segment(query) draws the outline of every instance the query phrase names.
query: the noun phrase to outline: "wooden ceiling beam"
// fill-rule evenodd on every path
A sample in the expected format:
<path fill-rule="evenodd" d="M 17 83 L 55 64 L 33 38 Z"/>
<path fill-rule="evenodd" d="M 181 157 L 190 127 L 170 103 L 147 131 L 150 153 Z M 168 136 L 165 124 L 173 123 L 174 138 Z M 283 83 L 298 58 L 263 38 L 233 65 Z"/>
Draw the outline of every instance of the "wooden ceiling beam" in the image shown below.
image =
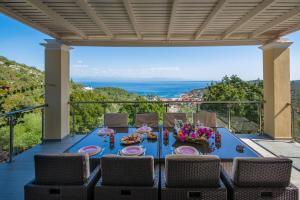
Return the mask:
<path fill-rule="evenodd" d="M 271 22 L 263 26 L 255 31 L 251 36 L 251 38 L 257 37 L 258 36 L 266 32 L 276 26 L 294 17 L 298 15 L 300 15 L 300 6 L 297 7 L 290 11 L 280 17 L 277 18 Z"/>
<path fill-rule="evenodd" d="M 296 31 L 300 30 L 300 23 L 298 23 L 298 24 L 294 26 L 289 29 L 282 32 L 280 32 L 279 37 L 281 37 L 285 35 L 289 34 Z"/>
<path fill-rule="evenodd" d="M 138 24 L 135 17 L 132 6 L 130 2 L 130 0 L 123 0 L 123 3 L 128 15 L 132 25 L 138 38 L 141 39 L 142 37 L 142 36 L 139 29 Z"/>
<path fill-rule="evenodd" d="M 172 46 L 176 47 L 187 46 L 231 46 L 252 45 L 260 45 L 265 43 L 265 41 L 263 40 L 254 39 L 232 40 L 209 40 L 205 41 L 199 40 L 168 40 L 170 41 L 162 40 L 119 40 L 116 39 L 112 40 L 106 40 L 108 41 L 102 40 L 63 40 L 64 43 L 71 46 L 99 46 L 122 47 L 165 47 Z"/>
<path fill-rule="evenodd" d="M 172 31 L 172 27 L 174 23 L 176 14 L 176 10 L 177 6 L 179 0 L 174 0 L 173 2 L 171 14 L 170 19 L 168 30 L 167 35 L 167 40 L 170 40 L 171 35 Z"/>
<path fill-rule="evenodd" d="M 100 17 L 97 14 L 94 10 L 88 3 L 87 0 L 77 0 L 77 4 L 91 19 L 99 28 L 103 30 L 104 33 L 108 36 L 112 38 L 113 36 L 113 34 L 111 32 Z"/>
<path fill-rule="evenodd" d="M 7 7 L 2 4 L 0 4 L 0 12 L 4 13 L 4 14 L 17 20 L 21 22 L 44 33 L 56 39 L 60 39 L 61 37 L 61 36 L 40 25 L 35 22 L 30 21 L 28 18 L 25 18 L 21 15 L 17 14 L 17 13 L 12 11 L 11 9 Z"/>
<path fill-rule="evenodd" d="M 51 19 L 55 21 L 53 22 L 65 28 L 78 35 L 82 38 L 85 39 L 86 37 L 86 35 L 80 30 L 74 26 L 69 22 L 61 16 L 47 6 L 39 0 L 26 0 L 26 2 L 30 4 L 33 7 L 39 10 L 51 18 Z"/>
<path fill-rule="evenodd" d="M 200 27 L 195 35 L 195 40 L 198 40 L 201 36 L 209 24 L 218 14 L 221 9 L 222 11 L 222 8 L 224 8 L 226 4 L 226 0 L 219 0 L 217 4 L 214 9 L 210 13 L 203 24 Z"/>
<path fill-rule="evenodd" d="M 263 2 L 258 5 L 251 11 L 243 17 L 239 21 L 226 31 L 224 35 L 223 34 L 223 39 L 225 39 L 229 37 L 231 35 L 236 31 L 246 25 L 247 25 L 247 21 L 248 22 L 256 16 L 262 12 L 267 8 L 272 5 L 275 1 L 276 0 L 264 0 Z"/>

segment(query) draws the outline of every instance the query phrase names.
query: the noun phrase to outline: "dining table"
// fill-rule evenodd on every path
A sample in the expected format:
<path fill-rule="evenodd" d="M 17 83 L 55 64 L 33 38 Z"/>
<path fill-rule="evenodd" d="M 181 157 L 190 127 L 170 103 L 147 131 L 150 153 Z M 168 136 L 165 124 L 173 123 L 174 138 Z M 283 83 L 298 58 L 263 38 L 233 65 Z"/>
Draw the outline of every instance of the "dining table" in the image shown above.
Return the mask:
<path fill-rule="evenodd" d="M 163 161 L 167 155 L 174 154 L 175 149 L 183 145 L 194 147 L 196 149 L 197 149 L 200 155 L 215 155 L 219 157 L 223 161 L 231 161 L 237 157 L 260 157 L 259 153 L 254 150 L 246 144 L 234 134 L 230 132 L 227 128 L 213 128 L 213 133 L 211 137 L 204 143 L 200 144 L 196 143 L 182 142 L 178 140 L 174 137 L 174 130 L 168 130 L 168 138 L 165 139 L 161 136 L 161 146 L 160 157 Z M 217 134 L 220 135 L 218 139 L 216 136 Z"/>
<path fill-rule="evenodd" d="M 138 128 L 134 127 L 122 127 L 110 128 L 114 130 L 114 135 L 113 142 L 110 141 L 110 136 L 103 134 L 99 134 L 102 128 L 100 127 L 95 129 L 90 133 L 88 134 L 82 139 L 69 148 L 66 152 L 72 153 L 76 153 L 82 148 L 88 146 L 97 146 L 101 148 L 101 151 L 95 155 L 89 157 L 92 159 L 99 159 L 105 155 L 110 154 L 120 155 L 121 150 L 126 147 L 131 146 L 138 146 L 144 149 L 144 155 L 153 156 L 156 161 L 160 160 L 159 159 L 159 149 L 160 133 L 157 129 L 152 132 L 158 137 L 155 139 L 148 139 L 146 133 L 139 133 L 141 136 L 141 141 L 137 143 L 129 145 L 122 144 L 121 139 L 126 136 L 132 135 L 132 134 L 136 133 Z"/>
<path fill-rule="evenodd" d="M 168 131 L 168 136 L 163 138 L 163 132 L 166 130 L 162 127 L 152 132 L 157 135 L 157 139 L 147 139 L 147 134 L 141 134 L 141 141 L 138 143 L 130 145 L 125 145 L 121 143 L 121 139 L 126 136 L 136 133 L 138 128 L 134 127 L 122 127 L 114 128 L 114 135 L 113 142 L 110 141 L 110 136 L 100 135 L 99 132 L 103 129 L 100 127 L 95 129 L 78 142 L 65 151 L 71 153 L 76 153 L 85 146 L 96 146 L 101 148 L 100 152 L 89 157 L 92 159 L 98 159 L 108 154 L 120 155 L 120 151 L 127 146 L 138 146 L 144 149 L 144 155 L 153 156 L 156 162 L 163 161 L 167 155 L 175 154 L 176 147 L 185 146 L 189 146 L 194 147 L 198 151 L 200 155 L 216 155 L 223 161 L 232 161 L 236 157 L 260 157 L 259 153 L 258 153 L 246 144 L 235 135 L 225 128 L 214 128 L 214 134 L 204 144 L 200 144 L 178 141 L 174 136 L 174 132 L 172 129 Z M 219 137 L 215 138 L 218 133 Z"/>

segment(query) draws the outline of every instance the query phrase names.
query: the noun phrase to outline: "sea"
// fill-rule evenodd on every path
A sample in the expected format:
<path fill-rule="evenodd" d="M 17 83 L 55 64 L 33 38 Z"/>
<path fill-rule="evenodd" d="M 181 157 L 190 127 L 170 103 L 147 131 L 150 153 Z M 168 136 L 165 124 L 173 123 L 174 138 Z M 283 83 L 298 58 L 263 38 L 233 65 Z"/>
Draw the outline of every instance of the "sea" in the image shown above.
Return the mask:
<path fill-rule="evenodd" d="M 121 88 L 126 90 L 131 93 L 135 93 L 142 96 L 152 95 L 161 97 L 162 98 L 177 98 L 186 93 L 194 89 L 201 89 L 205 88 L 210 85 L 214 81 L 152 81 L 138 82 L 114 81 L 110 82 L 106 81 L 105 82 L 91 81 L 79 81 L 77 82 L 87 87 L 95 88 L 104 87 L 112 87 Z"/>

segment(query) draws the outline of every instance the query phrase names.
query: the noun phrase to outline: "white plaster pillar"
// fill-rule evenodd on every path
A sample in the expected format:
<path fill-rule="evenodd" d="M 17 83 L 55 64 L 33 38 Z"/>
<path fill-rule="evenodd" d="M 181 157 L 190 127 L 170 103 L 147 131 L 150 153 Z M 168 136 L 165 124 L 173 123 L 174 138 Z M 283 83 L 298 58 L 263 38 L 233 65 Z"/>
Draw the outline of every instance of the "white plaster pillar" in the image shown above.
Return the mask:
<path fill-rule="evenodd" d="M 292 124 L 291 115 L 291 100 L 290 77 L 290 51 L 289 46 L 293 43 L 284 39 L 280 39 L 260 47 L 263 51 L 263 69 L 264 99 L 265 100 L 264 107 L 264 132 L 270 136 L 275 139 L 292 139 L 291 122 Z"/>
<path fill-rule="evenodd" d="M 69 123 L 70 105 L 69 107 L 70 85 L 70 74 L 69 53 L 70 47 L 56 40 L 46 40 L 46 43 L 41 44 L 45 47 L 45 102 L 48 106 L 45 110 L 45 140 L 59 140 L 65 137 L 70 133 Z"/>

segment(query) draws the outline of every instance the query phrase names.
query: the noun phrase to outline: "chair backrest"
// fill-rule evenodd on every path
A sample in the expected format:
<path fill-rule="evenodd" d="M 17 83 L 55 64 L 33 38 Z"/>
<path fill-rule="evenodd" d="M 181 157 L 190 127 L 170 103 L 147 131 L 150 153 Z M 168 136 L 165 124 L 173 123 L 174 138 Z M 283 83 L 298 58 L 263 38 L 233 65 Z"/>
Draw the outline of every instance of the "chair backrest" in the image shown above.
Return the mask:
<path fill-rule="evenodd" d="M 163 127 L 169 128 L 173 128 L 174 126 L 174 122 L 175 118 L 177 120 L 182 120 L 184 124 L 187 120 L 187 117 L 185 113 L 164 113 L 163 122 Z"/>
<path fill-rule="evenodd" d="M 86 182 L 90 175 L 89 157 L 85 154 L 70 154 L 66 153 L 64 154 L 52 154 L 36 155 L 34 156 L 35 166 L 35 184 L 44 185 L 80 185 Z"/>
<path fill-rule="evenodd" d="M 124 156 L 110 155 L 106 155 L 101 158 L 101 169 L 102 183 L 103 185 L 126 186 L 152 186 L 154 182 L 154 158 L 151 156 Z"/>
<path fill-rule="evenodd" d="M 232 171 L 234 184 L 241 187 L 285 187 L 289 185 L 290 181 L 292 165 L 292 161 L 290 159 L 282 158 L 237 158 L 234 159 Z"/>
<path fill-rule="evenodd" d="M 135 125 L 136 127 L 140 127 L 144 124 L 146 124 L 150 127 L 154 127 L 155 128 L 159 126 L 159 117 L 157 113 L 139 113 L 135 115 Z"/>
<path fill-rule="evenodd" d="M 203 111 L 199 111 L 199 112 L 193 114 L 193 121 L 195 125 L 198 121 L 201 123 L 205 126 L 210 127 L 217 127 L 216 113 L 212 112 Z"/>
<path fill-rule="evenodd" d="M 183 188 L 194 187 L 219 187 L 220 175 L 220 159 L 216 156 L 198 156 L 176 155 L 170 155 L 166 157 L 165 164 L 165 175 L 166 183 L 167 187 L 179 187 Z"/>
<path fill-rule="evenodd" d="M 128 127 L 128 114 L 126 113 L 107 113 L 105 114 L 104 115 L 104 125 L 109 127 L 111 128 L 124 127 Z"/>

